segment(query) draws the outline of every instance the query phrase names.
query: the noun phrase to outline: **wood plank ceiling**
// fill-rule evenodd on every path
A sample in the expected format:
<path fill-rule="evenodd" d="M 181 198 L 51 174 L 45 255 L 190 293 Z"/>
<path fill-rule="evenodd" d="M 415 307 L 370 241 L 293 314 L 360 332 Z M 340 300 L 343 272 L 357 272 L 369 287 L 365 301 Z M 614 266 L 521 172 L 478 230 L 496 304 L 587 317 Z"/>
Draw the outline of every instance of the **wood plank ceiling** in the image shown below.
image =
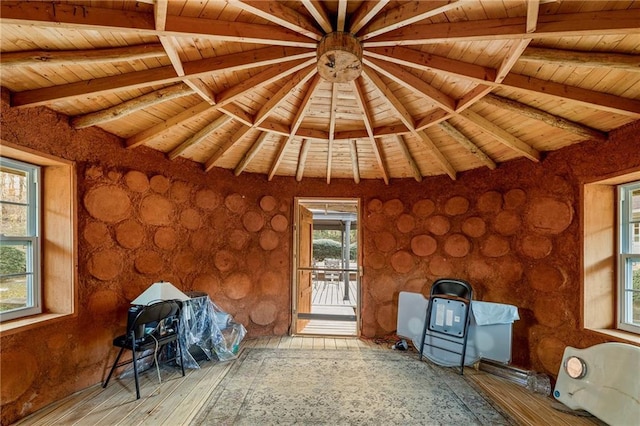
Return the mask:
<path fill-rule="evenodd" d="M 46 106 L 68 116 L 75 129 L 96 126 L 122 138 L 128 150 L 144 145 L 162 152 L 173 161 L 195 160 L 206 170 L 219 167 L 242 173 L 311 178 L 379 179 L 422 178 L 444 174 L 454 179 L 459 172 L 482 167 L 493 169 L 503 162 L 522 157 L 538 163 L 542 153 L 587 140 L 606 140 L 607 132 L 640 118 L 640 1 L 491 0 L 431 1 L 315 1 L 163 0 L 113 1 L 0 2 L 1 84 L 12 92 L 12 108 Z M 318 73 L 317 46 L 327 34 L 349 33 L 362 49 L 361 72 L 354 81 L 329 82 Z"/>

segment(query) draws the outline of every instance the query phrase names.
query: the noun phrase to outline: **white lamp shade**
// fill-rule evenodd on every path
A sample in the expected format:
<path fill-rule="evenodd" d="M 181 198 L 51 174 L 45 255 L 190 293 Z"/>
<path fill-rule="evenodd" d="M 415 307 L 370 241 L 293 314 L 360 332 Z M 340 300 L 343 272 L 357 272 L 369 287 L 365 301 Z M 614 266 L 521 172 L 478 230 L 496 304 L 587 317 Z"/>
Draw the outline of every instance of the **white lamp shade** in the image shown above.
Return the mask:
<path fill-rule="evenodd" d="M 130 303 L 134 305 L 147 305 L 164 300 L 179 300 L 181 301 L 190 300 L 190 297 L 183 293 L 169 282 L 158 282 L 153 284 L 135 299 Z"/>

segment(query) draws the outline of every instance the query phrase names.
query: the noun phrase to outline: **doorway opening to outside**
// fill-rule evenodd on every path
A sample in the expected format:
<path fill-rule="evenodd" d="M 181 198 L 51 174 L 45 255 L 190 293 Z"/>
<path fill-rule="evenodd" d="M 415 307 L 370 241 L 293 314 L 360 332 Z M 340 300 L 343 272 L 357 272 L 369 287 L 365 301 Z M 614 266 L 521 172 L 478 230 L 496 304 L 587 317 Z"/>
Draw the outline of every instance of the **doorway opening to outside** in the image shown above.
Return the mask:
<path fill-rule="evenodd" d="M 307 335 L 342 336 L 358 336 L 360 328 L 360 267 L 359 234 L 358 230 L 360 206 L 358 199 L 295 198 L 295 223 L 293 263 L 292 334 Z"/>

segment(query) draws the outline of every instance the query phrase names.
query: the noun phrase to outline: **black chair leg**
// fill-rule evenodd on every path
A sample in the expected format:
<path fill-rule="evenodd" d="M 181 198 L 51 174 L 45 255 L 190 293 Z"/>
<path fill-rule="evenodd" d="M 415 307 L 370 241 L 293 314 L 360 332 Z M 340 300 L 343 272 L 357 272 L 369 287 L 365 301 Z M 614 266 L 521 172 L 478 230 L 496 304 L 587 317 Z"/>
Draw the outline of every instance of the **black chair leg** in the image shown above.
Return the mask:
<path fill-rule="evenodd" d="M 136 351 L 135 346 L 135 342 L 132 346 L 132 354 L 133 360 L 132 358 L 134 372 L 136 391 L 136 399 L 140 399 L 139 378 L 138 374 L 137 359 Z"/>
<path fill-rule="evenodd" d="M 106 388 L 113 373 L 124 350 L 124 348 L 121 348 L 111 368 L 106 380 L 103 384 L 102 388 Z"/>

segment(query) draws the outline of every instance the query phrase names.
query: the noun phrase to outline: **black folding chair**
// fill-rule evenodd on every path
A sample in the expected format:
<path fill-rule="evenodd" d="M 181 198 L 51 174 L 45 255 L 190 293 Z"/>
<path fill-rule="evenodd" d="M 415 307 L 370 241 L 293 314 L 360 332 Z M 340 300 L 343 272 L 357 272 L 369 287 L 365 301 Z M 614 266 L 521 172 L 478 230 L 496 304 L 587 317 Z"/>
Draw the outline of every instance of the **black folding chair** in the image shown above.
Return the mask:
<path fill-rule="evenodd" d="M 419 351 L 421 361 L 425 350 L 425 346 L 461 355 L 460 372 L 463 375 L 470 318 L 470 311 L 472 296 L 472 287 L 466 281 L 455 279 L 446 278 L 436 280 L 432 286 L 430 293 L 430 297 L 426 313 L 421 343 Z"/>
<path fill-rule="evenodd" d="M 152 355 L 157 363 L 157 355 L 164 346 L 172 342 L 176 342 L 176 356 L 167 361 L 176 360 L 179 354 L 182 376 L 185 376 L 183 354 L 179 339 L 178 314 L 181 306 L 176 301 L 170 300 L 162 301 L 146 306 L 138 306 L 130 309 L 126 334 L 116 337 L 113 341 L 113 345 L 121 348 L 102 388 L 106 388 L 115 369 L 126 364 L 133 363 L 137 399 L 140 399 L 139 378 L 137 361 Z M 132 359 L 118 363 L 125 349 L 132 351 Z M 143 355 L 146 350 L 153 349 L 153 354 Z"/>

